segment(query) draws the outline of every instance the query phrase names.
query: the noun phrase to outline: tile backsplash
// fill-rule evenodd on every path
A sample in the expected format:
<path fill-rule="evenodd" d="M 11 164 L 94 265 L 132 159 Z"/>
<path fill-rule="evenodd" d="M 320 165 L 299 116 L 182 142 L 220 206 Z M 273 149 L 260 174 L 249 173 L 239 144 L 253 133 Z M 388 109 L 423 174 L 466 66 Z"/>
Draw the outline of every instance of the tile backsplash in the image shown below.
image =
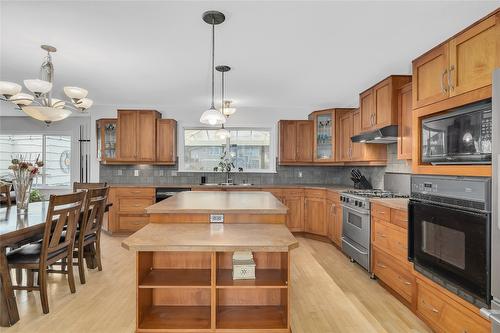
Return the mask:
<path fill-rule="evenodd" d="M 267 184 L 277 184 L 281 185 L 294 184 L 331 184 L 352 185 L 353 183 L 350 179 L 350 171 L 354 168 L 359 169 L 372 184 L 374 188 L 384 188 L 384 172 L 401 173 L 411 173 L 411 166 L 408 162 L 397 160 L 397 144 L 390 144 L 388 148 L 388 162 L 386 167 L 365 167 L 327 166 L 277 166 L 277 173 L 240 173 L 236 172 L 231 174 L 234 183 L 241 183 L 245 182 L 258 185 Z M 100 181 L 112 184 L 180 184 L 199 184 L 203 175 L 208 183 L 220 183 L 225 181 L 225 174 L 212 172 L 181 172 L 177 170 L 177 166 L 145 165 L 100 165 Z"/>

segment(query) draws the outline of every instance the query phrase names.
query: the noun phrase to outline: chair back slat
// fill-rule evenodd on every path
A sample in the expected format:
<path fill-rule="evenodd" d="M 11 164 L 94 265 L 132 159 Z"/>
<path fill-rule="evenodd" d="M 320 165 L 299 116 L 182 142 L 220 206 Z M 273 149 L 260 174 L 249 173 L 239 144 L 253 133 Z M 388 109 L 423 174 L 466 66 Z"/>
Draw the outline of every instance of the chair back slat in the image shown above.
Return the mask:
<path fill-rule="evenodd" d="M 81 226 L 80 239 L 84 240 L 83 239 L 86 235 L 100 231 L 101 226 L 104 215 L 106 204 L 109 191 L 109 187 L 102 188 L 97 188 L 88 190 L 84 208 L 84 215 L 83 222 Z"/>
<path fill-rule="evenodd" d="M 76 225 L 80 217 L 82 207 L 84 203 L 86 195 L 86 191 L 81 191 L 79 192 L 63 195 L 51 195 L 49 201 L 49 205 L 47 214 L 43 240 L 42 243 L 42 252 L 40 262 L 45 262 L 48 255 L 63 248 L 68 246 L 73 247 Z M 63 241 L 61 241 L 63 232 L 67 232 Z"/>
<path fill-rule="evenodd" d="M 107 186 L 107 183 L 105 182 L 101 183 L 97 182 L 89 183 L 78 182 L 74 182 L 73 185 L 73 192 L 75 192 L 79 190 L 85 190 L 99 188 L 103 188 Z"/>

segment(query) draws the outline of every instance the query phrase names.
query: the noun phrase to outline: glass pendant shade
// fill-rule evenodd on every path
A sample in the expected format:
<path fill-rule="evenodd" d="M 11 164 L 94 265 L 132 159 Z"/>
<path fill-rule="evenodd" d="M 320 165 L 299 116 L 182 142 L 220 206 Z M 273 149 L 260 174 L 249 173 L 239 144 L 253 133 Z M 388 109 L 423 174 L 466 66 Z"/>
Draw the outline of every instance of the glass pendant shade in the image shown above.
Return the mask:
<path fill-rule="evenodd" d="M 18 84 L 12 82 L 4 81 L 0 81 L 0 95 L 3 95 L 10 96 L 18 94 L 22 89 L 22 87 Z"/>
<path fill-rule="evenodd" d="M 44 94 L 49 92 L 52 88 L 52 83 L 50 82 L 38 79 L 31 79 L 27 80 L 24 80 L 24 84 L 28 90 L 29 90 L 34 93 Z"/>
<path fill-rule="evenodd" d="M 75 106 L 82 110 L 82 111 L 91 107 L 94 101 L 88 98 L 83 98 L 79 100 L 78 100 Z"/>
<path fill-rule="evenodd" d="M 48 123 L 62 120 L 68 117 L 71 113 L 71 111 L 66 109 L 60 108 L 40 106 L 25 106 L 21 109 L 31 117 L 44 122 Z"/>
<path fill-rule="evenodd" d="M 54 108 L 64 108 L 65 106 L 65 101 L 58 99 L 52 98 L 51 101 L 51 106 Z"/>
<path fill-rule="evenodd" d="M 228 138 L 230 136 L 230 132 L 226 129 L 224 128 L 220 128 L 222 129 L 217 130 L 215 134 L 217 138 L 224 140 Z"/>
<path fill-rule="evenodd" d="M 84 98 L 88 95 L 88 91 L 85 89 L 77 87 L 73 87 L 67 86 L 68 87 L 64 87 L 64 93 L 70 98 L 79 100 L 80 99 Z"/>
<path fill-rule="evenodd" d="M 204 124 L 207 124 L 212 126 L 224 124 L 226 120 L 225 116 L 220 112 L 213 107 L 210 108 L 210 109 L 204 112 L 200 118 L 200 122 Z"/>
<path fill-rule="evenodd" d="M 229 116 L 233 115 L 236 111 L 236 108 L 230 107 L 224 107 L 223 112 L 225 116 Z"/>
<path fill-rule="evenodd" d="M 34 99 L 34 98 L 32 95 L 24 93 L 17 93 L 9 98 L 9 101 L 19 106 L 30 105 Z"/>

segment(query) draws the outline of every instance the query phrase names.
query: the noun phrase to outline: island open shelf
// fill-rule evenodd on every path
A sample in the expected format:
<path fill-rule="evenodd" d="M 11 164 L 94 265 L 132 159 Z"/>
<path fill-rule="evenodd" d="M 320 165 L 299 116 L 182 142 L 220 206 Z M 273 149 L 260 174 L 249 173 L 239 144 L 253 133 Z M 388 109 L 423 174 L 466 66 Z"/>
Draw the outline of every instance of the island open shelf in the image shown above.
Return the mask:
<path fill-rule="evenodd" d="M 165 233 L 175 225 L 163 224 L 154 226 L 148 225 L 124 241 L 124 247 L 136 250 L 137 284 L 137 321 L 136 332 L 168 332 L 172 333 L 191 332 L 243 332 L 290 333 L 289 303 L 290 283 L 290 260 L 289 249 L 296 246 L 296 241 L 284 225 L 260 225 L 261 232 L 269 237 L 269 232 L 274 231 L 277 238 L 272 242 L 262 241 L 263 238 L 249 232 L 250 225 L 225 225 L 221 234 L 220 228 L 213 229 L 210 225 L 192 224 L 192 228 L 209 231 L 202 245 L 193 244 L 184 248 L 170 242 L 170 246 L 139 246 L 136 241 L 143 243 L 144 229 L 152 227 L 157 235 L 160 227 Z M 232 259 L 233 251 L 251 250 L 256 266 L 256 280 L 232 280 Z M 248 238 L 258 237 L 252 244 L 230 245 L 215 244 L 225 232 L 230 235 L 239 230 Z M 210 237 L 218 240 L 212 243 Z"/>

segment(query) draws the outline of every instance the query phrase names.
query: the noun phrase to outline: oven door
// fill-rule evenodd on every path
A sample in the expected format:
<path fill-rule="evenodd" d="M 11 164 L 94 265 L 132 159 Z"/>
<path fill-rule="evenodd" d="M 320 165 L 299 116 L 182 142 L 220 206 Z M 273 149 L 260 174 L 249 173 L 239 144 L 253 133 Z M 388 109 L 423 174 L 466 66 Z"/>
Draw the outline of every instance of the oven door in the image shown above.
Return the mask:
<path fill-rule="evenodd" d="M 438 276 L 447 282 L 469 293 L 473 296 L 488 304 L 490 300 L 490 279 L 489 275 L 490 259 L 490 214 L 480 213 L 423 202 L 410 200 L 409 210 L 409 254 L 415 265 Z"/>
<path fill-rule="evenodd" d="M 343 218 L 342 233 L 344 237 L 346 237 L 360 245 L 365 249 L 369 249 L 370 235 L 370 213 L 367 209 L 366 211 L 356 209 L 343 205 Z"/>

